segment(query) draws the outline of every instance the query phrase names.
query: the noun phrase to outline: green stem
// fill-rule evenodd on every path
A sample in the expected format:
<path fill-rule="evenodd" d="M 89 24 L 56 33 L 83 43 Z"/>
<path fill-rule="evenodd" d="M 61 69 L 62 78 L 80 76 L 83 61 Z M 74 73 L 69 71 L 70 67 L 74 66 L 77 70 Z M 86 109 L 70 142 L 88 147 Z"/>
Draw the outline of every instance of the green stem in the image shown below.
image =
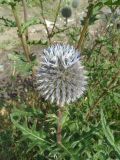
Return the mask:
<path fill-rule="evenodd" d="M 30 62 L 30 58 L 29 55 L 30 55 L 28 47 L 26 40 L 24 36 L 21 32 L 21 25 L 17 12 L 16 6 L 13 6 L 11 5 L 12 10 L 16 23 L 18 30 L 18 35 L 21 41 L 24 52 L 26 57 L 29 62 Z"/>
<path fill-rule="evenodd" d="M 39 0 L 40 4 L 41 11 L 41 15 L 43 19 L 45 28 L 46 30 L 48 39 L 50 44 L 51 44 L 51 40 L 49 30 L 45 19 L 43 5 L 43 1 L 41 0 Z"/>
<path fill-rule="evenodd" d="M 28 17 L 27 10 L 27 5 L 26 0 L 22 0 L 23 7 L 24 15 L 24 22 L 27 22 Z M 25 35 L 26 37 L 26 41 L 30 40 L 29 39 L 28 33 L 28 29 L 27 27 Z"/>
<path fill-rule="evenodd" d="M 94 4 L 90 4 L 88 8 L 87 16 L 85 18 L 84 25 L 81 32 L 80 33 L 80 37 L 76 48 L 82 50 L 83 47 L 82 46 L 84 43 L 85 35 L 87 32 L 89 21 L 89 19 L 92 13 L 93 5 Z"/>
<path fill-rule="evenodd" d="M 56 14 L 53 26 L 52 30 L 50 35 L 52 35 L 52 34 L 54 31 L 55 26 L 59 12 L 62 0 L 59 0 L 59 2 Z"/>

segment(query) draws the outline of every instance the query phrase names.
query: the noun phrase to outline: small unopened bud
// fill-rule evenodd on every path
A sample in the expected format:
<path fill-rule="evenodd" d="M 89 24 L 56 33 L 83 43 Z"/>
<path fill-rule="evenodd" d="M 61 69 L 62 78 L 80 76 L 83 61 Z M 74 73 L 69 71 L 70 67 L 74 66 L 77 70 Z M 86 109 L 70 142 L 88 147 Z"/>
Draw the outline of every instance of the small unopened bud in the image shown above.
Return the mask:
<path fill-rule="evenodd" d="M 73 0 L 72 2 L 72 6 L 73 8 L 77 8 L 79 5 L 80 0 Z"/>

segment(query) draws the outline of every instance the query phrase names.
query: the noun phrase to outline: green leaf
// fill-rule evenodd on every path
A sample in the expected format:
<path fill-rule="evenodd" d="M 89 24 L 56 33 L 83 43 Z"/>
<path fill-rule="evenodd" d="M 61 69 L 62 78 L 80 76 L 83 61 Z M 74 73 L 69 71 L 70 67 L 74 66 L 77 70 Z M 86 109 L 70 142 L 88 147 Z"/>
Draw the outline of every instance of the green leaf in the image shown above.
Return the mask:
<path fill-rule="evenodd" d="M 109 0 L 103 4 L 107 5 L 120 5 L 120 1 L 118 0 Z"/>
<path fill-rule="evenodd" d="M 15 0 L 0 0 L 0 4 L 7 4 L 12 6 L 16 5 L 16 4 Z"/>
<path fill-rule="evenodd" d="M 114 141 L 114 137 L 110 129 L 107 125 L 106 123 L 107 123 L 104 115 L 102 111 L 101 113 L 101 120 L 103 131 L 107 139 L 110 143 L 110 144 L 114 144 L 115 140 Z"/>
<path fill-rule="evenodd" d="M 12 61 L 13 62 L 12 65 L 15 70 L 15 74 L 16 73 L 23 75 L 29 75 L 32 71 L 32 67 L 34 66 L 35 62 L 35 60 L 30 63 L 26 62 L 25 60 L 25 56 L 23 54 L 19 53 L 20 54 L 16 53 L 12 53 L 8 54 L 8 59 Z"/>
<path fill-rule="evenodd" d="M 119 105 L 120 105 L 120 94 L 119 93 L 115 93 L 114 91 L 113 96 L 113 98 L 115 102 Z"/>
<path fill-rule="evenodd" d="M 29 129 L 26 122 L 23 124 L 21 124 L 19 123 L 21 116 L 22 118 L 21 113 L 20 115 L 18 111 L 15 112 L 14 110 L 14 113 L 13 113 L 10 115 L 12 123 L 13 123 L 15 127 L 19 129 L 22 133 L 22 134 L 32 141 L 38 141 L 40 145 L 41 143 L 42 145 L 41 141 L 42 142 L 49 144 L 51 143 L 45 140 L 45 135 L 46 135 L 44 131 L 43 130 L 39 131 L 34 130 L 30 128 Z"/>
<path fill-rule="evenodd" d="M 34 40 L 28 41 L 28 44 L 31 45 L 39 45 L 37 44 L 43 45 L 47 45 L 48 43 L 48 41 L 47 40 L 43 40 L 39 39 L 41 40 Z"/>
<path fill-rule="evenodd" d="M 66 124 L 67 126 L 67 122 L 69 121 L 68 113 L 67 112 L 63 112 L 62 123 L 63 128 Z"/>
<path fill-rule="evenodd" d="M 113 148 L 114 150 L 117 154 L 120 159 L 120 148 L 115 142 L 115 140 L 112 132 L 107 124 L 104 114 L 102 108 L 101 111 L 101 121 L 103 132 L 106 138 L 109 143 Z"/>
<path fill-rule="evenodd" d="M 16 27 L 16 22 L 9 19 L 8 18 L 0 17 L 0 20 L 4 22 L 4 26 L 11 27 Z"/>
<path fill-rule="evenodd" d="M 32 26 L 33 25 L 39 24 L 43 24 L 45 23 L 41 22 L 41 20 L 37 18 L 33 18 L 31 19 L 26 22 L 22 24 L 21 29 L 21 33 L 24 33 L 28 27 Z"/>
<path fill-rule="evenodd" d="M 8 54 L 8 59 L 14 61 L 20 60 L 19 59 L 19 55 L 17 55 L 14 53 L 10 54 L 12 53 Z"/>
<path fill-rule="evenodd" d="M 88 93 L 88 102 L 89 106 L 92 106 L 93 102 L 93 97 L 92 99 L 93 95 L 93 93 L 89 88 Z"/>

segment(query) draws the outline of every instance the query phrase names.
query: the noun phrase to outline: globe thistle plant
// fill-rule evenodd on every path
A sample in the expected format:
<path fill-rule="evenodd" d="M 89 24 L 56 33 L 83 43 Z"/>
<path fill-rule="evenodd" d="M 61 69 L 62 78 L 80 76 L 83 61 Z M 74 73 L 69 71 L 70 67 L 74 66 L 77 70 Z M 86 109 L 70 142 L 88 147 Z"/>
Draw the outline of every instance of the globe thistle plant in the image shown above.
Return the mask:
<path fill-rule="evenodd" d="M 85 90 L 87 82 L 86 81 L 86 72 L 84 68 L 81 63 L 80 54 L 73 46 L 67 45 L 57 44 L 52 46 L 45 49 L 44 48 L 43 54 L 41 58 L 41 65 L 38 69 L 37 74 L 37 81 L 38 89 L 40 93 L 46 100 L 50 100 L 52 104 L 54 101 L 58 106 L 62 107 L 66 104 L 68 104 L 74 101 L 82 96 Z M 61 125 L 59 124 L 58 126 L 58 141 L 61 142 Z M 59 123 L 60 123 L 61 123 L 61 112 L 59 112 L 58 115 L 59 119 Z"/>
<path fill-rule="evenodd" d="M 40 90 L 40 94 L 47 100 L 51 100 L 51 103 L 55 102 L 58 106 L 63 106 L 66 104 L 70 104 L 68 103 L 73 102 L 83 94 L 85 90 L 86 82 L 86 77 L 84 68 L 81 64 L 80 57 L 80 53 L 73 47 L 74 46 L 57 44 L 58 45 L 54 45 L 43 51 L 43 55 L 41 59 L 41 66 L 38 70 L 37 76 L 38 90 Z"/>

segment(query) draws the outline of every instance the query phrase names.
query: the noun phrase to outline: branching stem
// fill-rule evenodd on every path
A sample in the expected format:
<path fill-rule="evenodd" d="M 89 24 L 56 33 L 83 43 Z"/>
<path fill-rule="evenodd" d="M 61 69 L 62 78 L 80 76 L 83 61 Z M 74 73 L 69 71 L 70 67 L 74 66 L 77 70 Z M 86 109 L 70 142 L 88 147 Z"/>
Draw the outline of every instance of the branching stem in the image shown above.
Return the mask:
<path fill-rule="evenodd" d="M 50 34 L 48 28 L 44 15 L 44 10 L 43 12 L 44 8 L 43 10 L 43 4 L 42 0 L 39 0 L 40 2 L 41 13 L 44 23 L 44 24 L 47 34 L 48 39 L 50 44 L 51 44 Z"/>
<path fill-rule="evenodd" d="M 59 2 L 56 14 L 53 26 L 51 33 L 51 36 L 54 30 L 57 19 L 59 12 L 62 0 L 59 0 Z"/>
<path fill-rule="evenodd" d="M 27 43 L 25 38 L 23 34 L 22 32 L 21 34 L 21 25 L 17 12 L 16 6 L 13 6 L 11 5 L 12 10 L 16 23 L 18 30 L 18 35 L 21 41 L 24 52 L 26 57 L 29 62 L 30 62 L 30 60 L 29 55 L 30 55 Z"/>
<path fill-rule="evenodd" d="M 82 46 L 84 42 L 86 32 L 87 32 L 88 27 L 89 23 L 89 19 L 92 13 L 93 8 L 93 4 L 90 4 L 88 10 L 87 15 L 84 20 L 84 25 L 81 32 L 80 33 L 80 37 L 76 48 L 82 50 L 83 47 Z"/>

